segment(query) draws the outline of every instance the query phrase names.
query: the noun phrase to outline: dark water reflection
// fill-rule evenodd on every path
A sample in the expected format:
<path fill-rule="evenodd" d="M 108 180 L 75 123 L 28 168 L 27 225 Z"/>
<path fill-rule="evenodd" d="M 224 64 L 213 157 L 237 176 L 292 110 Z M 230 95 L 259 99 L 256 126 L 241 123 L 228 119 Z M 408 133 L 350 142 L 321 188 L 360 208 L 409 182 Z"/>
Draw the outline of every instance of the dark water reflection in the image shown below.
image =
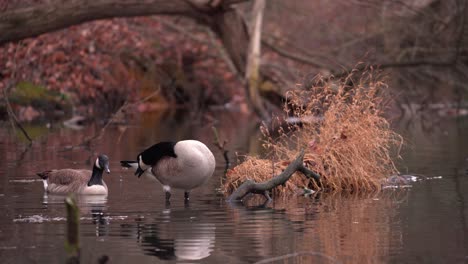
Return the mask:
<path fill-rule="evenodd" d="M 52 126 L 48 133 L 38 136 L 30 149 L 10 135 L 6 127 L 0 130 L 0 182 L 0 258 L 2 263 L 63 263 L 66 258 L 63 242 L 65 238 L 65 209 L 62 196 L 44 195 L 41 182 L 36 179 L 35 172 L 55 167 L 90 167 L 97 152 L 105 152 L 111 159 L 111 174 L 104 177 L 110 190 L 107 198 L 78 197 L 81 213 L 82 263 L 96 263 L 104 254 L 114 263 L 250 263 L 281 255 L 304 252 L 304 255 L 273 263 L 466 263 L 468 254 L 467 205 L 468 181 L 465 173 L 468 142 L 468 120 L 446 120 L 434 129 L 424 131 L 416 120 L 401 128 L 411 146 L 403 152 L 404 161 L 399 165 L 402 171 L 442 177 L 442 179 L 417 182 L 409 189 L 364 196 L 326 196 L 310 198 L 297 197 L 277 200 L 263 207 L 261 200 L 253 201 L 246 206 L 227 205 L 218 190 L 224 169 L 222 153 L 214 147 L 211 126 L 217 126 L 221 134 L 229 140 L 232 160 L 235 151 L 255 153 L 259 151 L 257 124 L 252 124 L 248 119 L 225 113 L 217 113 L 198 118 L 174 115 L 167 116 L 147 115 L 137 119 L 128 127 L 110 127 L 101 141 L 87 148 L 69 149 L 100 130 L 99 126 L 88 126 L 78 131 Z M 207 143 L 215 154 L 218 162 L 216 174 L 206 186 L 193 192 L 189 206 L 184 205 L 182 192 L 174 192 L 171 206 L 165 206 L 162 188 L 152 182 L 137 178 L 119 167 L 119 160 L 132 157 L 145 147 L 159 140 L 195 138 Z"/>

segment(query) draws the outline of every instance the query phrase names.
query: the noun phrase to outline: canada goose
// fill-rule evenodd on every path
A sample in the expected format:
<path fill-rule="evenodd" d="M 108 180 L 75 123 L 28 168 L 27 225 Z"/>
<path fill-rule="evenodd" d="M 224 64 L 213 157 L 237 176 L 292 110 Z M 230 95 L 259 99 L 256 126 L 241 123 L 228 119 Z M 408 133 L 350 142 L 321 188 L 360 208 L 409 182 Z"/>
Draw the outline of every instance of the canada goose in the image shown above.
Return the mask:
<path fill-rule="evenodd" d="M 196 140 L 185 140 L 176 142 L 160 142 L 146 149 L 137 156 L 137 161 L 120 161 L 123 167 L 136 169 L 135 174 L 139 177 L 143 174 L 155 178 L 161 183 L 166 194 L 166 201 L 169 201 L 171 194 L 171 188 L 182 189 L 186 192 L 184 194 L 185 200 L 189 200 L 189 193 L 191 189 L 198 187 L 207 181 L 212 175 L 215 169 L 215 160 L 214 156 L 207 146 L 201 142 Z"/>
<path fill-rule="evenodd" d="M 45 191 L 50 193 L 61 194 L 71 193 L 95 195 L 107 195 L 108 191 L 107 185 L 105 183 L 102 178 L 103 170 L 110 174 L 109 165 L 109 158 L 105 155 L 99 155 L 94 164 L 92 171 L 83 169 L 65 169 L 51 170 L 38 173 L 36 174 L 43 179 L 44 187 Z"/>

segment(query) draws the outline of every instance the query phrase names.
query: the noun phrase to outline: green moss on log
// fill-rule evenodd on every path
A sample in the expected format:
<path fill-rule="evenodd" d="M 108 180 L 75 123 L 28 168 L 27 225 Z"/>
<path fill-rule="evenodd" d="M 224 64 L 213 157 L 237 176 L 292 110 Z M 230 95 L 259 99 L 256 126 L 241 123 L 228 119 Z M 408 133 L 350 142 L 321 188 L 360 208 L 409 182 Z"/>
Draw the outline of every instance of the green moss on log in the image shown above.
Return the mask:
<path fill-rule="evenodd" d="M 47 89 L 43 86 L 34 84 L 27 81 L 23 81 L 19 82 L 9 95 L 10 103 L 22 106 L 31 106 L 37 109 L 42 111 L 51 113 L 54 111 L 60 111 L 64 113 L 68 113 L 71 112 L 71 103 L 66 95 L 56 91 L 52 91 Z"/>

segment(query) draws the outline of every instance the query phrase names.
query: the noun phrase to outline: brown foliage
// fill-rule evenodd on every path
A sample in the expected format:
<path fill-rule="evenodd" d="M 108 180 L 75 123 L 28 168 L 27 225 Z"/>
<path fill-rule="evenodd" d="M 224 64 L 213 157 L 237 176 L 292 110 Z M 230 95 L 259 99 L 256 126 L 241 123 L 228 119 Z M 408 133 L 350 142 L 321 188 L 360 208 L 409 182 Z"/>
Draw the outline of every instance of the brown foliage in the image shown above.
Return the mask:
<path fill-rule="evenodd" d="M 264 146 L 269 152 L 269 160 L 263 160 L 255 157 L 251 157 L 227 173 L 227 179 L 224 185 L 224 190 L 229 193 L 247 179 L 252 179 L 258 182 L 265 181 L 283 170 L 302 148 L 306 151 L 304 162 L 308 168 L 320 174 L 322 178 L 322 188 L 326 190 L 354 192 L 379 190 L 385 178 L 397 172 L 392 159 L 392 151 L 401 145 L 402 139 L 399 135 L 392 131 L 388 122 L 383 116 L 385 93 L 386 85 L 370 73 L 364 73 L 360 79 L 351 86 L 344 81 L 326 80 L 317 80 L 309 90 L 295 90 L 288 92 L 286 96 L 288 101 L 284 109 L 288 116 L 287 120 L 299 120 L 300 123 L 291 124 L 286 128 L 279 128 L 275 137 L 266 126 L 262 126 L 262 131 L 266 138 Z M 285 186 L 278 187 L 279 193 L 292 193 L 295 189 L 305 187 L 319 189 L 312 180 L 305 179 L 302 175 L 296 173 Z"/>
<path fill-rule="evenodd" d="M 101 20 L 83 24 L 14 43 L 7 44 L 0 47 L 0 88 L 6 87 L 8 82 L 12 81 L 16 83 L 24 81 L 56 91 L 69 97 L 82 114 L 92 113 L 107 114 L 114 112 L 128 99 L 133 100 L 146 96 L 145 92 L 152 93 L 160 87 L 175 94 L 180 87 L 186 88 L 191 100 L 205 100 L 202 102 L 217 104 L 227 102 L 234 94 L 243 95 L 242 89 L 238 89 L 236 79 L 219 57 L 218 51 L 209 48 L 207 34 L 203 28 L 195 27 L 193 22 L 178 19 L 177 23 L 168 18 L 140 17 L 134 18 Z M 180 23 L 187 33 L 176 32 L 169 25 Z M 172 94 L 168 94 L 165 99 L 171 103 Z M 168 71 L 161 70 L 166 65 L 172 65 Z M 195 36 L 205 42 L 193 41 Z M 166 72 L 174 74 L 166 77 Z M 164 83 L 169 83 L 166 88 Z"/>

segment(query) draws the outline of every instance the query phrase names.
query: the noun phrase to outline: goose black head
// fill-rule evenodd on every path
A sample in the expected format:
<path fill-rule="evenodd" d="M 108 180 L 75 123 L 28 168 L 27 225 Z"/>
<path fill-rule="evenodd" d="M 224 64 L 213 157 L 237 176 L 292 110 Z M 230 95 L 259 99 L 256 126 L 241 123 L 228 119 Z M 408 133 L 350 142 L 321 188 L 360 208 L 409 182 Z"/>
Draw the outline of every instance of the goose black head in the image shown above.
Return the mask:
<path fill-rule="evenodd" d="M 171 157 L 176 158 L 177 156 L 174 150 L 175 142 L 161 142 L 154 145 L 140 153 L 137 158 L 138 163 L 138 167 L 135 173 L 139 177 L 149 168 L 155 166 L 162 158 L 167 157 Z"/>
<path fill-rule="evenodd" d="M 137 158 L 138 163 L 138 167 L 136 171 L 135 170 L 135 175 L 137 175 L 139 177 L 143 174 L 145 170 L 149 168 L 150 166 L 143 162 L 142 154 L 139 154 Z"/>
<path fill-rule="evenodd" d="M 110 173 L 109 164 L 109 159 L 106 155 L 102 154 L 101 155 L 100 154 L 96 160 L 95 165 L 98 169 L 106 171 L 108 173 Z"/>

